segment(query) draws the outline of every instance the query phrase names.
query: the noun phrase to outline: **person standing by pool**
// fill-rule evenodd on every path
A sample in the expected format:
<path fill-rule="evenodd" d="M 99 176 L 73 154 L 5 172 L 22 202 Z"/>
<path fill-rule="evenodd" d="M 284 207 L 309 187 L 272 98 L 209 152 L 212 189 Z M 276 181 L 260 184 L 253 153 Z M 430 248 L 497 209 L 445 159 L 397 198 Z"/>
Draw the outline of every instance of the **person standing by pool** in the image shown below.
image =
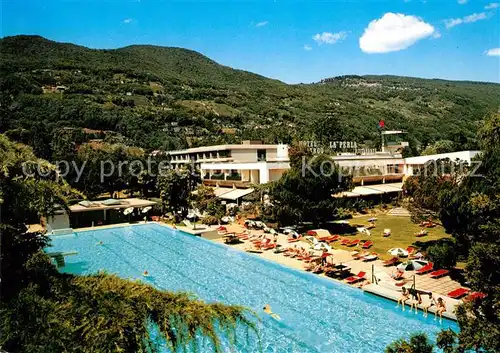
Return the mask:
<path fill-rule="evenodd" d="M 265 304 L 264 308 L 263 309 L 265 313 L 269 315 L 273 318 L 277 320 L 281 320 L 280 316 L 272 312 L 271 308 L 269 304 Z"/>
<path fill-rule="evenodd" d="M 322 251 L 321 260 L 321 264 L 322 266 L 326 266 L 327 262 L 327 258 L 329 255 L 329 254 L 326 248 L 323 248 Z"/>
<path fill-rule="evenodd" d="M 409 298 L 409 293 L 405 286 L 402 287 L 402 292 L 401 297 L 398 299 L 396 307 L 397 309 L 399 305 L 401 302 L 402 307 L 402 311 L 405 311 L 405 303 Z"/>

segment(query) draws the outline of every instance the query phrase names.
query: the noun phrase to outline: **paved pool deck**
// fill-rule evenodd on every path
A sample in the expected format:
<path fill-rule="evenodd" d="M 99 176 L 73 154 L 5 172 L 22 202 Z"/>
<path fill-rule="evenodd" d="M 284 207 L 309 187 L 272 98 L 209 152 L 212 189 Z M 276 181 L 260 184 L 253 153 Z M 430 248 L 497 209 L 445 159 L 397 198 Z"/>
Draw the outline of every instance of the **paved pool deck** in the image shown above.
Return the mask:
<path fill-rule="evenodd" d="M 395 301 L 399 299 L 401 295 L 401 286 L 391 278 L 391 274 L 397 271 L 394 266 L 388 267 L 383 266 L 383 261 L 379 260 L 367 262 L 353 259 L 351 252 L 341 249 L 333 249 L 332 252 L 334 262 L 344 264 L 350 267 L 353 274 L 356 274 L 362 271 L 367 273 L 367 280 L 361 283 L 354 285 L 367 292 Z M 435 299 L 440 298 L 444 300 L 447 310 L 442 316 L 449 319 L 456 320 L 454 312 L 455 307 L 460 304 L 460 301 L 447 297 L 446 293 L 462 286 L 447 276 L 436 279 L 430 278 L 429 275 L 417 275 L 413 276 L 413 272 L 408 272 L 405 276 L 406 287 L 410 288 L 415 280 L 415 287 L 419 290 L 429 292 L 433 292 Z M 299 270 L 305 271 L 303 262 L 297 259 L 284 256 L 283 254 L 276 254 L 271 250 L 260 253 L 248 253 L 251 255 L 260 257 Z M 279 244 L 285 247 L 297 246 L 309 249 L 309 243 L 305 242 L 299 242 L 291 244 L 287 242 L 288 237 L 283 234 L 278 234 L 277 239 Z M 242 241 L 244 242 L 232 245 L 226 245 L 243 252 L 251 246 L 251 242 L 247 241 Z M 245 229 L 238 224 L 226 225 L 228 232 L 241 232 Z M 422 308 L 427 305 L 429 300 L 427 295 L 422 295 L 422 303 L 418 306 L 419 310 L 419 314 L 423 313 Z M 348 285 L 343 281 L 319 274 L 325 278 Z M 224 240 L 222 234 L 217 238 L 212 240 L 224 244 Z M 434 315 L 436 309 L 433 305 L 429 310 L 430 315 Z M 262 230 L 251 230 L 252 234 L 263 234 Z M 378 284 L 371 283 L 371 278 L 376 278 Z M 412 300 L 408 300 L 406 307 L 408 309 Z M 336 245 L 332 244 L 332 248 Z"/>

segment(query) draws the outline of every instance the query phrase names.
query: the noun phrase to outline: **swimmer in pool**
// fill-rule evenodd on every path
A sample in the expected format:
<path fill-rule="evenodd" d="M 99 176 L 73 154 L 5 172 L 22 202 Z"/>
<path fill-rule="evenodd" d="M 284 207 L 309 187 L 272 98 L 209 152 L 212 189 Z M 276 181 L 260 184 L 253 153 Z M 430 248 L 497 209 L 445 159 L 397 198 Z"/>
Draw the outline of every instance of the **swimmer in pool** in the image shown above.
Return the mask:
<path fill-rule="evenodd" d="M 143 274 L 144 277 L 149 277 L 149 275 L 148 271 L 144 271 Z"/>
<path fill-rule="evenodd" d="M 103 245 L 103 241 L 100 241 L 96 244 L 99 245 Z"/>
<path fill-rule="evenodd" d="M 271 308 L 269 304 L 266 304 L 263 309 L 265 313 L 269 315 L 273 318 L 277 320 L 281 320 L 280 316 L 272 312 Z"/>

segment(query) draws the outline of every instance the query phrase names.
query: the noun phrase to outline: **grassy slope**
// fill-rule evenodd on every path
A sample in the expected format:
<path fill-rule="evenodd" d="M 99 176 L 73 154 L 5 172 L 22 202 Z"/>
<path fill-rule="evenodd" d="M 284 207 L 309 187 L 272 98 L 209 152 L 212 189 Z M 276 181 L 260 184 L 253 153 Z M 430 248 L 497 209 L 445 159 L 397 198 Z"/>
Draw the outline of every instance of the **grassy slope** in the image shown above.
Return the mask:
<path fill-rule="evenodd" d="M 376 227 L 370 230 L 372 236 L 361 235 L 357 234 L 349 237 L 356 239 L 370 240 L 374 242 L 373 246 L 369 250 L 369 251 L 378 253 L 382 259 L 388 259 L 392 257 L 386 253 L 391 248 L 395 248 L 399 247 L 405 249 L 411 245 L 415 245 L 416 242 L 424 242 L 436 240 L 449 236 L 442 227 L 437 227 L 428 229 L 429 233 L 426 237 L 415 237 L 415 233 L 419 232 L 421 228 L 416 224 L 413 223 L 409 217 L 405 217 L 385 215 L 377 215 Z M 374 216 L 370 215 L 357 217 L 350 220 L 350 224 L 355 225 L 364 226 L 368 225 L 368 219 Z M 334 247 L 349 250 L 359 250 L 359 247 L 353 248 L 341 246 L 337 243 L 334 243 Z M 391 229 L 391 236 L 383 238 L 382 234 L 385 228 Z"/>
<path fill-rule="evenodd" d="M 178 48 L 136 45 L 114 50 L 94 50 L 71 44 L 59 43 L 35 36 L 17 36 L 0 39 L 0 74 L 5 75 L 21 75 L 34 85 L 42 86 L 39 75 L 31 70 L 49 69 L 61 85 L 85 84 L 93 90 L 92 94 L 65 94 L 64 105 L 78 99 L 85 100 L 89 107 L 113 107 L 115 98 L 126 98 L 124 87 L 112 79 L 118 72 L 139 87 L 162 87 L 159 98 L 165 98 L 161 104 L 146 95 L 142 100 L 135 93 L 134 98 L 140 107 L 121 107 L 117 112 L 120 117 L 131 114 L 140 117 L 156 115 L 155 128 L 166 123 L 163 112 L 167 108 L 175 112 L 183 109 L 191 118 L 183 123 L 196 128 L 207 125 L 200 117 L 207 118 L 212 123 L 206 135 L 197 137 L 199 144 L 210 143 L 210 136 L 220 128 L 237 128 L 236 136 L 219 136 L 223 140 L 250 138 L 260 138 L 268 142 L 285 141 L 289 139 L 327 139 L 340 138 L 346 140 L 378 140 L 377 121 L 383 118 L 390 129 L 407 129 L 410 141 L 424 145 L 439 139 L 457 139 L 460 134 L 473 142 L 477 127 L 484 115 L 496 110 L 500 104 L 500 85 L 495 84 L 422 79 L 388 76 L 340 77 L 323 84 L 289 85 L 251 73 L 223 66 L 194 51 Z M 159 132 L 155 137 L 159 142 L 168 134 Z M 55 99 L 47 94 L 42 100 Z M 9 128 L 17 127 L 15 123 L 9 122 Z M 155 144 L 143 145 L 140 139 L 137 143 L 145 147 Z M 334 130 L 338 132 L 334 137 L 329 133 Z M 82 74 L 75 74 L 75 70 L 81 70 Z M 334 118 L 321 121 L 326 116 Z"/>

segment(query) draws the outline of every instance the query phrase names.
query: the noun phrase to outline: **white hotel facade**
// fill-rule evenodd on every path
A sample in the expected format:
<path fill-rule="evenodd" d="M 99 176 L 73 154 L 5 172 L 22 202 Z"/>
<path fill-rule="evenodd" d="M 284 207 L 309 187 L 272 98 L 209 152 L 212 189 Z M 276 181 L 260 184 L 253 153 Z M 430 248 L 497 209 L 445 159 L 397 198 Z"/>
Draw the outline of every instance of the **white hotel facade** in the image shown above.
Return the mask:
<path fill-rule="evenodd" d="M 187 164 L 193 164 L 200 170 L 203 184 L 216 188 L 216 194 L 222 198 L 233 200 L 252 192 L 251 185 L 262 184 L 272 181 L 279 180 L 285 171 L 290 168 L 287 144 L 264 144 L 259 141 L 244 141 L 240 144 L 207 146 L 169 152 L 171 159 L 171 164 L 176 167 Z M 353 181 L 356 186 L 352 191 L 344 193 L 342 196 L 354 197 L 398 192 L 402 190 L 403 183 L 406 176 L 412 175 L 428 161 L 446 158 L 463 160 L 470 163 L 473 157 L 479 153 L 478 151 L 466 151 L 428 156 L 413 157 L 404 159 L 398 151 L 408 144 L 402 143 L 385 144 L 382 152 L 366 151 L 355 153 L 332 153 L 332 159 L 344 172 L 353 176 Z M 231 192 L 236 189 L 241 190 Z"/>

